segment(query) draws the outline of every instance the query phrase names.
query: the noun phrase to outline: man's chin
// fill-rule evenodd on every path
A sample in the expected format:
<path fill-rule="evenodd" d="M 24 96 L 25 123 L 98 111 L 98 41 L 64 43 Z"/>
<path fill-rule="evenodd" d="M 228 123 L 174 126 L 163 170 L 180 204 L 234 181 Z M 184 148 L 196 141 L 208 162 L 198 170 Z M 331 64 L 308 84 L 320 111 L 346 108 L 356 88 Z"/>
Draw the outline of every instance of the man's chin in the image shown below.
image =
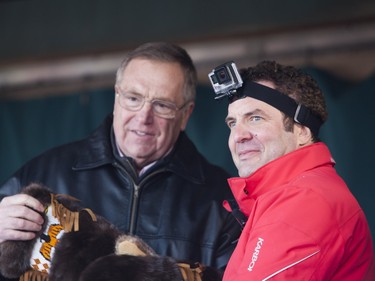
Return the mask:
<path fill-rule="evenodd" d="M 147 165 L 160 159 L 160 156 L 153 154 L 146 154 L 144 150 L 143 151 L 139 151 L 132 153 L 130 157 L 136 162 L 137 166 L 142 167 L 147 166 Z"/>
<path fill-rule="evenodd" d="M 249 164 L 245 162 L 244 162 L 237 166 L 239 176 L 242 177 L 247 177 L 254 173 L 254 171 L 257 169 L 253 167 L 255 166 Z"/>

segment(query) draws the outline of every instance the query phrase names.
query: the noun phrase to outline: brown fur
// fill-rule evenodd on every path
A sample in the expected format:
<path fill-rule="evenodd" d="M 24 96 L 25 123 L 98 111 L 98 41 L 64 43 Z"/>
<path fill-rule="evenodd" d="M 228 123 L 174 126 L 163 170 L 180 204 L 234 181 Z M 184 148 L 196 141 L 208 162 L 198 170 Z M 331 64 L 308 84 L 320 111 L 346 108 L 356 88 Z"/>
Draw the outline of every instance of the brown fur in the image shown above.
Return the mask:
<path fill-rule="evenodd" d="M 17 278 L 30 268 L 30 260 L 33 247 L 37 238 L 29 241 L 7 241 L 0 244 L 0 271 L 5 277 L 10 278 Z M 51 201 L 50 192 L 46 187 L 36 184 L 32 184 L 24 189 L 21 193 L 28 194 L 36 198 L 46 207 Z M 42 230 L 38 233 L 36 237 L 39 237 L 41 233 L 45 230 L 45 222 Z M 45 213 L 40 214 L 45 218 Z"/>
<path fill-rule="evenodd" d="M 66 231 L 55 248 L 55 253 L 51 262 L 50 274 L 42 279 L 31 279 L 40 273 L 30 269 L 30 258 L 33 247 L 38 238 L 29 241 L 7 241 L 0 244 L 0 271 L 6 278 L 18 278 L 23 275 L 24 279 L 56 281 L 147 281 L 155 280 L 162 281 L 182 281 L 183 279 L 177 263 L 173 258 L 158 256 L 147 244 L 137 237 L 123 234 L 113 225 L 100 216 L 93 219 L 92 214 L 81 207 L 74 198 L 64 195 L 52 195 L 49 189 L 42 185 L 34 183 L 23 189 L 22 193 L 28 194 L 38 199 L 44 206 L 48 206 L 54 198 L 70 211 L 79 213 L 79 230 Z M 208 267 L 203 273 L 202 281 L 219 281 L 221 277 L 217 270 Z M 37 233 L 37 238 L 44 232 L 47 223 L 45 222 L 42 230 Z M 46 218 L 43 212 L 42 216 Z"/>
<path fill-rule="evenodd" d="M 82 273 L 79 281 L 105 281 L 109 280 L 124 281 L 133 281 L 138 280 L 147 281 L 151 280 L 166 281 L 182 281 L 181 274 L 174 260 L 168 257 L 146 256 L 138 257 L 126 255 L 117 255 L 113 254 L 98 259 L 87 267 Z"/>

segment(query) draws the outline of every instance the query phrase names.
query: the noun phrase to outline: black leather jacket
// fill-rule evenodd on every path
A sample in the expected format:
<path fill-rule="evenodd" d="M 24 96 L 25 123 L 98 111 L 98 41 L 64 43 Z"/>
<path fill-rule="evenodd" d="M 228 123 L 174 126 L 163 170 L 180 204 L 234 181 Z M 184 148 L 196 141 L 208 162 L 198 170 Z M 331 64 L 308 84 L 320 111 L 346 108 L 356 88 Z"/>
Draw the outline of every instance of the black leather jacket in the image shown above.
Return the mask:
<path fill-rule="evenodd" d="M 135 234 L 142 238 L 161 255 L 171 256 L 177 259 L 196 261 L 219 268 L 225 267 L 240 233 L 239 223 L 222 207 L 222 201 L 233 197 L 226 180 L 229 176 L 224 170 L 207 162 L 184 133 L 181 133 L 174 149 L 166 158 L 159 161 L 140 178 L 136 174 L 129 159 L 116 156 L 117 152 L 113 148 L 112 118 L 110 115 L 99 128 L 86 139 L 52 149 L 28 162 L 0 188 L 0 199 L 19 192 L 22 187 L 32 182 L 39 182 L 48 186 L 56 193 L 68 194 L 81 200 L 83 206 L 108 219 L 124 232 Z"/>

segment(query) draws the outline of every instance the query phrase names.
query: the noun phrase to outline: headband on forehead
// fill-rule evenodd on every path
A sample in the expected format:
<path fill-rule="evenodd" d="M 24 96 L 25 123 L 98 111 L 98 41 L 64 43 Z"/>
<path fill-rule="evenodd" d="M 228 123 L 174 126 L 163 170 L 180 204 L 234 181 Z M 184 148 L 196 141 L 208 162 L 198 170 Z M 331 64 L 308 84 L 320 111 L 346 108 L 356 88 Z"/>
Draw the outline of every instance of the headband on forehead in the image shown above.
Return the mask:
<path fill-rule="evenodd" d="M 237 89 L 235 92 L 228 96 L 229 103 L 233 102 L 238 99 L 248 96 L 264 102 L 283 112 L 283 113 L 292 118 L 296 122 L 305 126 L 309 128 L 316 137 L 323 122 L 320 117 L 315 114 L 308 108 L 302 104 L 298 104 L 295 100 L 288 96 L 276 90 L 254 82 L 250 82 L 246 81 L 242 87 Z"/>

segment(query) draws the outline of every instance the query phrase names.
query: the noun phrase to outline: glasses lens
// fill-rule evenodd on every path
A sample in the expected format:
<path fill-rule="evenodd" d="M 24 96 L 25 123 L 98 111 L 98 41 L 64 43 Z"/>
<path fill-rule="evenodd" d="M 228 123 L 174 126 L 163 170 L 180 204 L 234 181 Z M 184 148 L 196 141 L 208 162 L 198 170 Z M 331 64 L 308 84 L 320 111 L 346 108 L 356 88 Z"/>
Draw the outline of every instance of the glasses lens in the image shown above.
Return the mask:
<path fill-rule="evenodd" d="M 122 93 L 124 94 L 120 94 L 120 105 L 125 108 L 131 110 L 137 110 L 141 108 L 144 102 L 144 98 L 143 96 L 129 93 Z"/>
<path fill-rule="evenodd" d="M 176 105 L 172 103 L 164 101 L 158 100 L 153 100 L 152 103 L 153 108 L 154 112 L 160 116 L 168 118 L 173 118 L 177 109 Z"/>
<path fill-rule="evenodd" d="M 136 111 L 140 110 L 143 106 L 146 100 L 144 96 L 132 93 L 118 93 L 119 102 L 122 107 L 131 111 Z M 147 102 L 151 103 L 153 110 L 155 114 L 161 117 L 170 119 L 175 117 L 176 112 L 178 108 L 175 104 L 170 102 L 156 99 Z"/>

